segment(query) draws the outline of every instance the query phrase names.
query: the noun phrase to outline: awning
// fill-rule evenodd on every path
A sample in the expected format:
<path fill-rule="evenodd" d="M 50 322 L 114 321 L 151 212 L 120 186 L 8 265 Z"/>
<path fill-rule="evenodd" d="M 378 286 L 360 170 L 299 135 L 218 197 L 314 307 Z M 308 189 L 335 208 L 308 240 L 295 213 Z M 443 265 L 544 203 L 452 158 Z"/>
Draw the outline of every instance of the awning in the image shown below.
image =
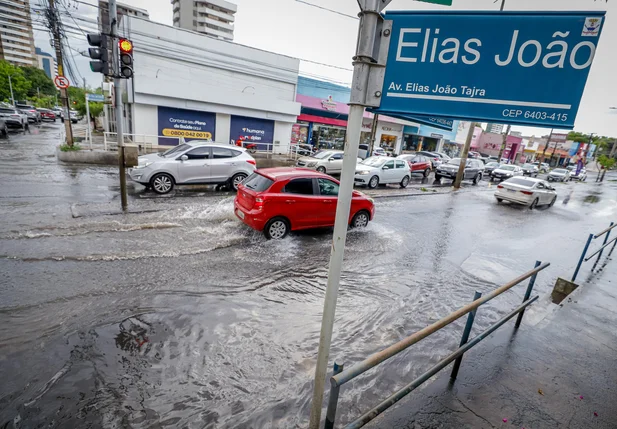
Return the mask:
<path fill-rule="evenodd" d="M 298 117 L 298 121 L 312 122 L 330 125 L 334 125 L 343 127 L 347 127 L 347 121 L 345 120 L 331 118 L 313 115 L 305 114 L 300 114 Z"/>

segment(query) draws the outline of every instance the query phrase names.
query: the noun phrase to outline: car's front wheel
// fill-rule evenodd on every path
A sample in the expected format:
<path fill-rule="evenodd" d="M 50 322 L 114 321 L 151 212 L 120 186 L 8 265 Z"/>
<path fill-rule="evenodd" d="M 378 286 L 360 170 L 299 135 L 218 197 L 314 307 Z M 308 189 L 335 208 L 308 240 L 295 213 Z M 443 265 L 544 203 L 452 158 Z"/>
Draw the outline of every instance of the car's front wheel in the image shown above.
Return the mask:
<path fill-rule="evenodd" d="M 264 234 L 267 239 L 282 239 L 288 235 L 290 229 L 290 225 L 286 218 L 280 217 L 276 217 L 269 220 L 266 224 L 264 230 Z"/>
<path fill-rule="evenodd" d="M 497 202 L 498 203 L 502 203 L 503 201 L 504 200 L 500 198 L 496 198 Z"/>
<path fill-rule="evenodd" d="M 551 207 L 555 204 L 557 197 L 555 196 L 551 201 L 549 205 L 549 207 Z"/>
<path fill-rule="evenodd" d="M 531 210 L 535 209 L 537 206 L 539 201 L 537 197 L 531 204 L 529 208 Z"/>
<path fill-rule="evenodd" d="M 481 173 L 477 174 L 474 178 L 472 184 L 477 185 L 480 180 L 481 182 L 482 176 L 482 174 Z"/>
<path fill-rule="evenodd" d="M 372 189 L 376 189 L 379 184 L 379 177 L 375 175 L 376 176 L 372 176 L 368 183 L 368 187 Z"/>
<path fill-rule="evenodd" d="M 423 175 L 425 178 L 429 176 L 430 173 L 430 169 L 428 168 L 426 168 L 423 173 Z"/>
<path fill-rule="evenodd" d="M 435 174 L 435 180 L 440 181 L 442 178 L 442 176 L 437 174 Z"/>
<path fill-rule="evenodd" d="M 409 176 L 405 176 L 400 183 L 400 187 L 402 188 L 406 188 L 408 185 L 410 180 Z"/>
<path fill-rule="evenodd" d="M 326 172 L 326 168 L 322 166 L 321 166 L 316 169 L 316 170 L 321 173 L 325 174 Z"/>
<path fill-rule="evenodd" d="M 357 213 L 356 213 L 352 219 L 350 226 L 353 228 L 360 228 L 365 227 L 367 226 L 370 219 L 369 213 L 364 210 L 362 210 Z"/>
<path fill-rule="evenodd" d="M 170 192 L 174 187 L 174 183 L 172 177 L 167 174 L 161 173 L 154 176 L 151 181 L 151 186 L 154 191 L 158 194 L 166 194 Z"/>
<path fill-rule="evenodd" d="M 238 191 L 238 186 L 242 183 L 247 176 L 246 174 L 242 173 L 236 173 L 230 180 L 231 187 L 234 191 Z"/>

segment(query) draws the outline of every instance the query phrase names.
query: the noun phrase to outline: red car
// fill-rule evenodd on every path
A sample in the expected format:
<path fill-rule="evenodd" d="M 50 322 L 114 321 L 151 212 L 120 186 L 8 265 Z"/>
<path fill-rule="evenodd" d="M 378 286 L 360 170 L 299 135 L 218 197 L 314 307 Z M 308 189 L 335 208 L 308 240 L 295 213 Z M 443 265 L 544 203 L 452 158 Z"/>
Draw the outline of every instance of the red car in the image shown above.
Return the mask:
<path fill-rule="evenodd" d="M 240 184 L 234 203 L 234 210 L 237 217 L 253 229 L 264 232 L 267 239 L 282 239 L 292 230 L 298 230 L 333 226 L 338 198 L 339 182 L 330 176 L 309 169 L 280 167 L 257 170 Z M 349 222 L 351 227 L 364 227 L 373 219 L 375 210 L 373 200 L 358 191 L 353 191 Z"/>
<path fill-rule="evenodd" d="M 56 120 L 56 116 L 54 112 L 50 110 L 46 109 L 38 109 L 41 115 L 41 120 L 49 120 L 55 122 Z"/>
<path fill-rule="evenodd" d="M 421 155 L 407 154 L 398 156 L 398 159 L 402 159 L 408 162 L 412 173 L 422 173 L 424 177 L 428 177 L 432 169 L 432 164 L 431 159 L 425 156 Z"/>

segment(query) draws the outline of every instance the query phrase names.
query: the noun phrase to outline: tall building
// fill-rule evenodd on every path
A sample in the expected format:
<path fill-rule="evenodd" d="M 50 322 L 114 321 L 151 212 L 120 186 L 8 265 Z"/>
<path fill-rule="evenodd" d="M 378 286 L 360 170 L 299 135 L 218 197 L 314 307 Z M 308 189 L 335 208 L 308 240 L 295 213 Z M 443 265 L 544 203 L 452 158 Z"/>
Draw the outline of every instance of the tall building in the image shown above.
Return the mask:
<path fill-rule="evenodd" d="M 147 10 L 139 8 L 134 7 L 120 2 L 116 2 L 117 10 L 118 17 L 125 16 L 134 16 L 146 19 L 149 19 L 149 14 Z M 107 0 L 99 0 L 99 24 L 102 32 L 109 32 L 109 8 Z"/>
<path fill-rule="evenodd" d="M 38 67 L 44 71 L 49 78 L 53 79 L 57 74 L 57 65 L 55 59 L 51 54 L 44 52 L 39 48 L 37 47 L 35 51 L 36 53 L 38 64 L 37 62 Z"/>
<path fill-rule="evenodd" d="M 487 123 L 486 131 L 489 133 L 502 134 L 503 132 L 504 125 L 503 124 L 493 123 Z"/>
<path fill-rule="evenodd" d="M 35 52 L 35 50 L 29 0 L 2 0 L 0 3 L 0 58 L 18 66 L 38 66 L 38 61 Z"/>
<path fill-rule="evenodd" d="M 172 0 L 173 10 L 173 26 L 198 32 L 227 41 L 232 41 L 234 28 L 233 24 L 235 19 L 234 15 L 237 11 L 237 5 L 224 0 Z"/>

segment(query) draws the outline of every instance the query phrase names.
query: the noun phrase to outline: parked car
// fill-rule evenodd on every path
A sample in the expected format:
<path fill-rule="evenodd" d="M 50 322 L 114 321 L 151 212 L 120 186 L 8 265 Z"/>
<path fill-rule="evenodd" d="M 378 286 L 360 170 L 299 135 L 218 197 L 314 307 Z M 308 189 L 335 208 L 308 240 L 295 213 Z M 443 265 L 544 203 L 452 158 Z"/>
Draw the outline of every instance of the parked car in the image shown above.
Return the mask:
<path fill-rule="evenodd" d="M 158 194 L 165 194 L 169 192 L 177 185 L 214 184 L 225 184 L 236 190 L 239 184 L 256 170 L 256 161 L 247 153 L 246 149 L 228 145 L 202 141 L 192 141 L 170 149 L 165 152 L 145 155 L 138 158 L 138 166 L 129 170 L 129 174 L 132 180 L 145 186 L 150 187 Z"/>
<path fill-rule="evenodd" d="M 469 151 L 468 154 L 468 158 L 477 159 L 483 158 L 482 157 L 482 155 L 478 152 L 473 151 Z"/>
<path fill-rule="evenodd" d="M 523 175 L 533 177 L 537 177 L 539 173 L 539 168 L 530 163 L 526 163 L 521 166 L 522 172 L 523 170 Z"/>
<path fill-rule="evenodd" d="M 587 175 L 586 169 L 584 167 L 578 172 L 580 173 L 576 174 L 576 169 L 572 174 L 571 172 L 571 176 L 570 176 L 572 180 L 585 181 L 586 181 Z"/>
<path fill-rule="evenodd" d="M 19 110 L 12 107 L 0 107 L 0 117 L 5 121 L 7 128 L 15 128 L 20 129 L 25 131 L 29 129 L 29 124 L 27 115 Z"/>
<path fill-rule="evenodd" d="M 493 171 L 498 168 L 499 168 L 500 164 L 497 162 L 488 162 L 484 167 L 484 171 L 487 176 L 490 176 Z"/>
<path fill-rule="evenodd" d="M 440 157 L 441 161 L 442 162 L 446 162 L 450 160 L 451 158 L 451 157 L 444 153 L 440 152 L 431 152 L 434 154 Z"/>
<path fill-rule="evenodd" d="M 339 182 L 328 175 L 306 169 L 289 167 L 259 169 L 239 185 L 234 204 L 235 215 L 245 224 L 258 231 L 262 231 L 267 239 L 282 239 L 291 231 L 322 227 L 330 227 L 334 225 L 339 189 Z M 375 212 L 373 200 L 358 191 L 353 191 L 349 221 L 350 227 L 364 227 L 373 219 Z"/>
<path fill-rule="evenodd" d="M 381 147 L 376 147 L 378 148 L 374 148 L 372 156 L 388 156 L 388 153 Z"/>
<path fill-rule="evenodd" d="M 537 178 L 515 177 L 507 180 L 501 183 L 497 186 L 497 190 L 494 194 L 498 203 L 506 201 L 527 206 L 532 209 L 539 205 L 544 205 L 553 206 L 557 198 L 555 190 L 546 182 Z"/>
<path fill-rule="evenodd" d="M 41 116 L 41 120 L 44 121 L 50 121 L 55 122 L 56 120 L 56 115 L 52 110 L 46 109 L 44 109 L 40 108 L 42 109 L 37 109 L 39 112 Z"/>
<path fill-rule="evenodd" d="M 499 162 L 499 156 L 488 156 L 487 161 L 490 162 Z"/>
<path fill-rule="evenodd" d="M 549 171 L 550 167 L 548 164 L 549 163 L 542 163 L 535 161 L 537 162 L 533 162 L 532 165 L 536 166 L 538 169 L 540 173 L 545 173 Z"/>
<path fill-rule="evenodd" d="M 402 188 L 408 187 L 411 175 L 411 169 L 408 163 L 402 159 L 393 159 L 389 157 L 379 156 L 374 156 L 362 161 L 356 165 L 355 184 L 360 185 L 365 185 L 371 188 L 375 188 L 380 184 L 384 184 L 399 183 Z"/>
<path fill-rule="evenodd" d="M 313 148 L 311 145 L 303 144 L 297 144 L 291 147 L 293 148 L 291 149 L 292 153 L 295 153 L 300 156 L 310 156 L 313 152 Z"/>
<path fill-rule="evenodd" d="M 64 118 L 64 112 L 62 108 L 59 107 L 55 107 L 51 110 L 55 113 L 56 117 L 61 119 L 61 122 Z"/>
<path fill-rule="evenodd" d="M 419 151 L 415 154 L 417 155 L 421 155 L 426 157 L 430 159 L 431 160 L 432 168 L 434 169 L 445 161 L 444 160 L 439 154 L 433 152 L 427 151 Z"/>
<path fill-rule="evenodd" d="M 406 154 L 398 155 L 397 159 L 401 159 L 405 161 L 409 164 L 412 173 L 420 173 L 424 175 L 424 177 L 428 177 L 432 169 L 432 164 L 430 159 L 424 156 L 420 155 Z"/>
<path fill-rule="evenodd" d="M 16 104 L 15 107 L 20 110 L 27 115 L 28 119 L 28 121 L 35 123 L 40 123 L 41 121 L 41 115 L 40 113 L 34 106 L 22 104 Z"/>
<path fill-rule="evenodd" d="M 344 151 L 340 150 L 321 150 L 307 157 L 302 157 L 297 160 L 296 166 L 301 167 L 310 168 L 325 174 L 337 174 L 341 172 L 342 168 Z M 357 162 L 361 162 L 361 159 L 357 157 Z"/>
<path fill-rule="evenodd" d="M 570 171 L 564 168 L 558 168 L 549 172 L 547 180 L 550 181 L 557 181 L 566 182 L 570 180 Z"/>
<path fill-rule="evenodd" d="M 70 115 L 70 119 L 72 123 L 76 123 L 78 122 L 80 118 L 78 112 L 74 110 L 71 110 L 69 111 Z"/>
<path fill-rule="evenodd" d="M 472 180 L 474 185 L 481 181 L 484 173 L 484 164 L 479 160 L 471 159 L 467 159 L 465 165 L 463 180 Z M 435 179 L 440 180 L 444 177 L 455 181 L 459 168 L 461 162 L 461 158 L 453 158 L 448 163 L 439 165 L 435 172 Z"/>
<path fill-rule="evenodd" d="M 521 167 L 515 165 L 507 164 L 501 164 L 498 168 L 494 169 L 491 174 L 491 182 L 495 179 L 502 181 L 516 176 L 523 176 L 523 171 Z"/>

